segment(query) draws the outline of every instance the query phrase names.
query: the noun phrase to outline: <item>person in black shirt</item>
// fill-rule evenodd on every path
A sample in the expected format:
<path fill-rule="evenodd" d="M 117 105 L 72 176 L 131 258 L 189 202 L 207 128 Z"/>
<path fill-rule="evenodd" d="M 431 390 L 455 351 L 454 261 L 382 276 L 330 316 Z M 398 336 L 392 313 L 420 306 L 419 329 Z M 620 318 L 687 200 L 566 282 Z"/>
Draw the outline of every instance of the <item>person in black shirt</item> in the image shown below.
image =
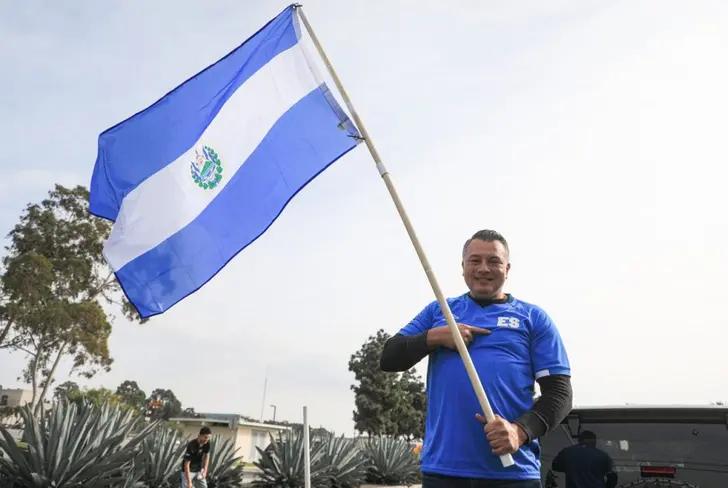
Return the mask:
<path fill-rule="evenodd" d="M 206 478 L 208 472 L 211 431 L 209 427 L 202 427 L 197 438 L 192 440 L 188 443 L 183 457 L 180 488 L 207 488 L 207 482 Z"/>
<path fill-rule="evenodd" d="M 552 461 L 552 470 L 560 472 L 564 472 L 566 476 L 566 488 L 614 488 L 617 483 L 617 476 L 613 469 L 613 462 L 609 455 L 596 447 L 597 436 L 594 432 L 586 430 L 578 435 L 579 444 L 563 448 Z"/>

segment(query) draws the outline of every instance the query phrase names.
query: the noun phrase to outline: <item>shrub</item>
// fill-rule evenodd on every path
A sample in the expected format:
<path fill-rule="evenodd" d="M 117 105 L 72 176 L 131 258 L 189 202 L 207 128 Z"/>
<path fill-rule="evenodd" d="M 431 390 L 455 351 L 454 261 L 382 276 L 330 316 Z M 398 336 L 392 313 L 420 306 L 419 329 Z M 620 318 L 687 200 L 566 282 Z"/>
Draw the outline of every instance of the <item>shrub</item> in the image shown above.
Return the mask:
<path fill-rule="evenodd" d="M 139 447 L 156 425 L 142 427 L 131 413 L 122 411 L 107 404 L 96 406 L 86 404 L 79 406 L 62 402 L 49 412 L 38 417 L 34 416 L 31 407 L 23 407 L 20 412 L 24 425 L 23 440 L 27 447 L 21 448 L 6 429 L 0 426 L 0 451 L 5 453 L 0 459 L 0 469 L 9 485 L 27 488 L 61 488 L 82 486 L 86 488 L 117 488 L 130 482 L 130 473 L 140 453 Z"/>
<path fill-rule="evenodd" d="M 408 485 L 416 482 L 420 479 L 419 463 L 417 457 L 406 441 L 400 439 L 385 437 L 372 437 L 363 444 L 363 451 L 368 461 L 366 481 L 373 484 L 392 485 Z"/>
<path fill-rule="evenodd" d="M 321 462 L 322 466 L 328 468 L 327 474 L 329 485 L 333 488 L 350 488 L 358 486 L 363 482 L 366 472 L 367 459 L 358 447 L 353 439 L 347 439 L 343 437 L 336 437 L 331 435 L 323 441 L 325 446 Z"/>
<path fill-rule="evenodd" d="M 160 426 L 144 440 L 139 465 L 137 466 L 142 473 L 140 479 L 146 488 L 167 488 L 179 486 L 179 474 L 181 467 L 183 452 L 186 446 L 179 431 L 170 429 Z"/>
<path fill-rule="evenodd" d="M 236 456 L 237 451 L 231 439 L 224 439 L 218 436 L 213 436 L 210 442 L 210 462 L 208 468 L 208 488 L 236 488 L 242 486 L 243 472 L 244 466 L 242 462 L 242 456 Z"/>
<path fill-rule="evenodd" d="M 294 488 L 304 487 L 304 437 L 301 429 L 295 429 L 286 433 L 280 433 L 276 440 L 271 435 L 271 443 L 265 450 L 257 449 L 261 456 L 259 460 L 254 463 L 262 472 L 259 478 L 252 483 L 256 486 L 261 487 Z M 323 455 L 322 442 L 311 445 L 310 453 L 311 473 L 311 488 L 325 488 L 328 481 L 322 468 L 320 461 Z"/>
<path fill-rule="evenodd" d="M 311 487 L 316 488 L 351 488 L 357 486 L 363 481 L 366 467 L 366 459 L 353 440 L 327 434 L 311 443 L 310 461 L 311 465 Z M 298 429 L 279 435 L 277 439 L 271 438 L 271 445 L 265 450 L 259 450 L 261 457 L 255 464 L 262 472 L 262 476 L 253 483 L 260 487 L 272 487 L 299 488 L 304 486 L 304 442 L 302 429 Z"/>

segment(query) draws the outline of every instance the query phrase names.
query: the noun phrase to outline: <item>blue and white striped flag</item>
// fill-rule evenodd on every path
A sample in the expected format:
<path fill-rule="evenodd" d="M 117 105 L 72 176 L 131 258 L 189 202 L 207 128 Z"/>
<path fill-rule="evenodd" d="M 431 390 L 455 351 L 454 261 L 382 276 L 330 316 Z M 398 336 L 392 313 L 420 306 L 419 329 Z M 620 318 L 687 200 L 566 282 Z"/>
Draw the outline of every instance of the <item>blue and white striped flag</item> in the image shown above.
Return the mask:
<path fill-rule="evenodd" d="M 294 6 L 290 6 L 231 53 L 182 84 L 149 107 L 102 133 L 91 183 L 90 209 L 93 214 L 115 221 L 110 237 L 104 247 L 104 254 L 126 294 L 143 318 L 161 313 L 206 283 L 237 253 L 264 233 L 299 189 L 360 142 L 359 133 L 318 76 L 314 59 L 302 36 Z"/>

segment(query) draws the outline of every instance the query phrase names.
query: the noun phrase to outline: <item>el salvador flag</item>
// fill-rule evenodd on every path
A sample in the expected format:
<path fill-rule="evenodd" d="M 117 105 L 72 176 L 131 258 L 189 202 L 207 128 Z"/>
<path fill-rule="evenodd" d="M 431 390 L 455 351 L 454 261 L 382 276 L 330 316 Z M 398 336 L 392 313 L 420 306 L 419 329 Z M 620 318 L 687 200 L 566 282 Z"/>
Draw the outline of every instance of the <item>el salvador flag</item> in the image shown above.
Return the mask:
<path fill-rule="evenodd" d="M 126 294 L 143 318 L 163 312 L 210 280 L 233 256 L 256 239 L 271 225 L 294 195 L 323 170 L 359 143 L 359 133 L 317 74 L 315 60 L 299 25 L 295 7 L 291 6 L 224 58 L 189 79 L 149 107 L 102 133 L 90 188 L 90 212 L 115 222 L 110 236 L 104 246 L 104 254 Z"/>

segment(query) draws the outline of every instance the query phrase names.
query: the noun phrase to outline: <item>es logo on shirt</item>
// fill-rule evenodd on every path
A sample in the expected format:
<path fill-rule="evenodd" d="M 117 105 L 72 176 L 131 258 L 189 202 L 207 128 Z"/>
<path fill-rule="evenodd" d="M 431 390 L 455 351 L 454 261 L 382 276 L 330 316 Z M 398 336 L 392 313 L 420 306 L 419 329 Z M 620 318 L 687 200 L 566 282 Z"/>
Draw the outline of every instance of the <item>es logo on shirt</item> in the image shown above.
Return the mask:
<path fill-rule="evenodd" d="M 497 323 L 497 327 L 505 327 L 513 329 L 519 328 L 520 322 L 518 318 L 512 317 L 498 317 Z"/>

